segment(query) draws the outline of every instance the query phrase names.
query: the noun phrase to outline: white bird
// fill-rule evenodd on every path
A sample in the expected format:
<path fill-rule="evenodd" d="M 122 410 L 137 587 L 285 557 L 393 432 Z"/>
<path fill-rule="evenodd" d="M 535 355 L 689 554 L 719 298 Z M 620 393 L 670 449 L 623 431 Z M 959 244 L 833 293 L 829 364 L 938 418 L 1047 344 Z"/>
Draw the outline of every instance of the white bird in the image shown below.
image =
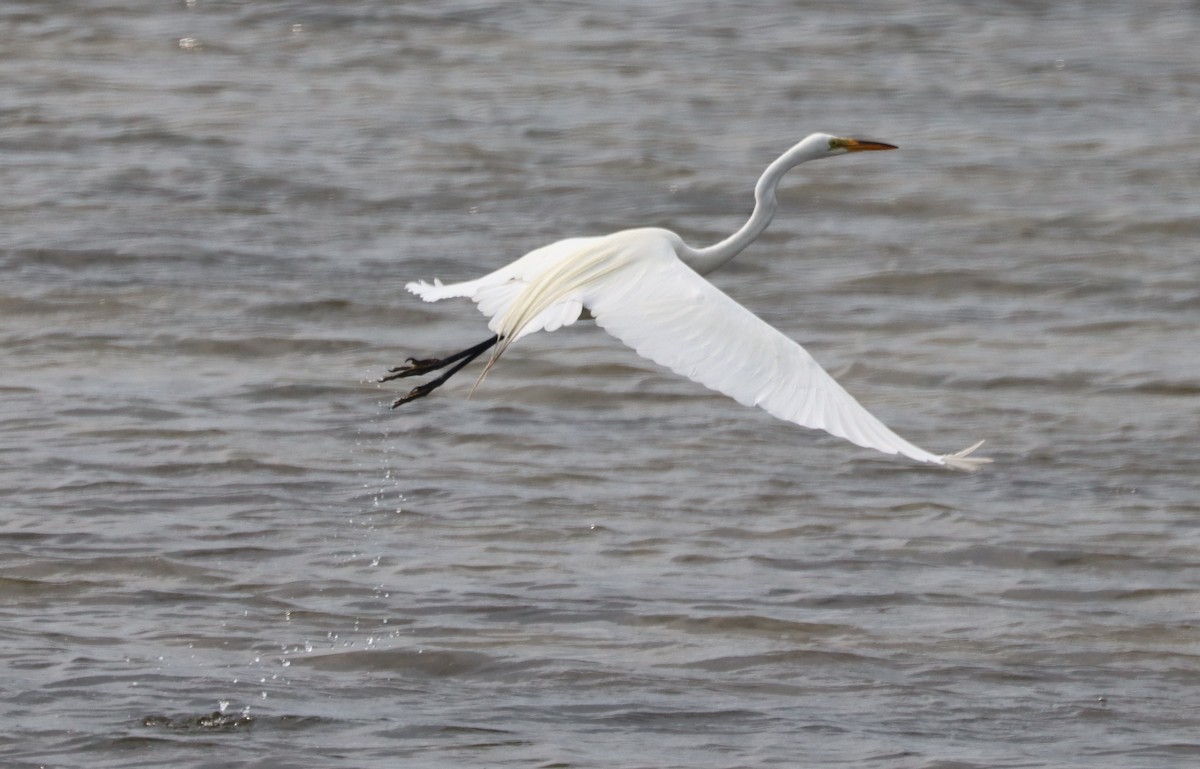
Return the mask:
<path fill-rule="evenodd" d="M 964 471 L 975 471 L 991 459 L 969 456 L 983 441 L 956 453 L 936 455 L 899 437 L 857 402 L 800 346 L 701 277 L 726 264 L 764 231 L 776 210 L 775 190 L 784 174 L 802 162 L 854 152 L 897 149 L 893 145 L 816 133 L 803 139 L 767 167 L 755 186 L 756 205 L 747 223 L 727 239 L 706 248 L 692 248 L 675 233 L 661 228 L 634 228 L 603 236 L 564 239 L 535 250 L 480 279 L 450 284 L 411 281 L 405 288 L 428 302 L 457 297 L 469 297 L 490 320 L 491 339 L 442 359 L 409 359 L 379 381 L 389 381 L 450 367 L 443 375 L 415 388 L 392 404 L 392 408 L 429 394 L 474 359 L 494 347 L 476 388 L 510 344 L 536 331 L 553 331 L 588 318 L 643 356 L 746 405 L 761 407 L 773 416 L 809 428 L 821 429 L 858 445 Z"/>

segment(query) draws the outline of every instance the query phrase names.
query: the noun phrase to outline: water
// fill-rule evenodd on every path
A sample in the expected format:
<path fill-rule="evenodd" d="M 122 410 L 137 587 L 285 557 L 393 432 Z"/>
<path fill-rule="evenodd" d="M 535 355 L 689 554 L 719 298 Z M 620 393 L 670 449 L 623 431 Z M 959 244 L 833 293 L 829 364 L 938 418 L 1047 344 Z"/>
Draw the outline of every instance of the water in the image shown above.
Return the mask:
<path fill-rule="evenodd" d="M 1197 201 L 1200 10 L 1190 3 L 784 3 L 211 3 L 6 2 L 0 11 L 1 350 L 0 761 L 5 767 L 322 766 L 746 767 L 1178 767 L 1197 761 L 1200 591 Z M 448 352 L 484 338 L 484 320 L 467 304 L 424 305 L 400 289 L 409 278 L 471 278 L 555 238 L 647 224 L 670 226 L 698 245 L 719 240 L 745 219 L 756 174 L 777 154 L 814 129 L 886 140 L 903 149 L 808 166 L 787 178 L 773 228 L 713 281 L 807 347 L 877 414 L 920 446 L 950 452 L 983 437 L 996 464 L 972 477 L 889 459 L 740 407 L 647 363 L 593 327 L 522 340 L 469 401 L 471 374 L 396 413 L 385 407 L 404 388 L 372 381 L 407 355 Z"/>

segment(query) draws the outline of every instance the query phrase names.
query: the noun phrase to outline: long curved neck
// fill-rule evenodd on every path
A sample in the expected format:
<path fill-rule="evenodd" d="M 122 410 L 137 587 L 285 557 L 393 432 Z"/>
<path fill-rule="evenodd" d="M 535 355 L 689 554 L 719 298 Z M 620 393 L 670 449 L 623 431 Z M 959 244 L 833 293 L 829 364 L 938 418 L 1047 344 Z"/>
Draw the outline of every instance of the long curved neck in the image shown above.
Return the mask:
<path fill-rule="evenodd" d="M 757 182 L 755 189 L 755 207 L 748 221 L 737 231 L 726 239 L 707 247 L 696 249 L 684 244 L 683 251 L 680 256 L 688 265 L 701 274 L 706 274 L 719 268 L 731 260 L 762 234 L 772 220 L 777 206 L 776 189 L 782 178 L 787 172 L 800 163 L 820 157 L 827 149 L 827 145 L 812 142 L 807 139 L 794 146 L 769 165 Z"/>

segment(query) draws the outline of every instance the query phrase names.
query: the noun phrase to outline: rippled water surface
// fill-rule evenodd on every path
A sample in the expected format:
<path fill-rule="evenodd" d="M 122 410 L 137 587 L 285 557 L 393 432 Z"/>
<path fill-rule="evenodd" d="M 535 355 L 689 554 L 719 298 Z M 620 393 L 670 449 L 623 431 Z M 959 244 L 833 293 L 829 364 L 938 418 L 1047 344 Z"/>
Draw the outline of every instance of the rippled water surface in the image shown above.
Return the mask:
<path fill-rule="evenodd" d="M 1200 11 L 1194 3 L 553 2 L 5 2 L 0 8 L 0 351 L 0 708 L 4 767 L 1183 767 L 1200 759 L 1200 441 L 1198 222 L 1200 218 Z M 902 150 L 833 160 L 792 172 L 771 230 L 713 282 L 809 348 L 865 404 L 916 444 L 947 452 L 984 438 L 995 465 L 969 476 L 889 458 L 741 407 L 654 366 L 589 324 L 521 340 L 469 400 L 470 372 L 429 398 L 389 411 L 402 386 L 373 381 L 407 355 L 451 352 L 486 336 L 484 320 L 469 303 L 423 304 L 401 289 L 410 278 L 473 278 L 555 238 L 648 224 L 672 227 L 694 244 L 712 243 L 742 224 L 761 168 L 813 130 L 892 141 Z"/>

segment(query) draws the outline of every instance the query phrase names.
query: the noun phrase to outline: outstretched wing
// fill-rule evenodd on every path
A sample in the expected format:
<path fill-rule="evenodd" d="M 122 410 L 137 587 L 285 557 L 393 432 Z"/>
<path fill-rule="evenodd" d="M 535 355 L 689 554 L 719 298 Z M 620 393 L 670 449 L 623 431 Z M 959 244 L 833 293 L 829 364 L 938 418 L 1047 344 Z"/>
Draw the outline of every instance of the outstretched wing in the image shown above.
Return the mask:
<path fill-rule="evenodd" d="M 989 460 L 967 456 L 977 445 L 956 454 L 934 455 L 901 438 L 865 409 L 822 368 L 804 348 L 747 310 L 680 261 L 667 238 L 644 238 L 638 241 L 636 259 L 628 259 L 622 269 L 592 279 L 577 295 L 601 327 L 645 357 L 748 406 L 756 406 L 781 419 L 811 428 L 820 429 L 864 447 L 971 472 Z"/>

